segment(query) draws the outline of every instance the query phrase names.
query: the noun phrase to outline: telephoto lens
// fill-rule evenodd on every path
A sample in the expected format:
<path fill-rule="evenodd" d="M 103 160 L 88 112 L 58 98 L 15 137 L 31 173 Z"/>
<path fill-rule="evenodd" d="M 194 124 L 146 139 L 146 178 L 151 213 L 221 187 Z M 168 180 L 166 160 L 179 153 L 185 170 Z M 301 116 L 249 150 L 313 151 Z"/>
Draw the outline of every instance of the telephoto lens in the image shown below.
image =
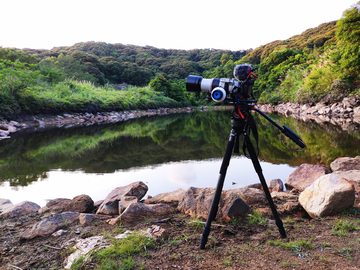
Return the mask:
<path fill-rule="evenodd" d="M 189 92 L 209 92 L 209 93 L 215 88 L 219 86 L 220 81 L 221 80 L 216 78 L 210 79 L 205 79 L 200 76 L 189 75 L 187 78 L 186 85 L 186 90 Z"/>

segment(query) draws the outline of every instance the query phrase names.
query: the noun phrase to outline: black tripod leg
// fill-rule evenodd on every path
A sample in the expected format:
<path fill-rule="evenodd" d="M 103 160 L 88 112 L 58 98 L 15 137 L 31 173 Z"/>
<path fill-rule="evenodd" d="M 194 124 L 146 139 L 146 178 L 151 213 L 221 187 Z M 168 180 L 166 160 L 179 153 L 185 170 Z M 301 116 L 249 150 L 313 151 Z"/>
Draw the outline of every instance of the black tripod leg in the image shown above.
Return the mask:
<path fill-rule="evenodd" d="M 261 167 L 254 148 L 252 143 L 251 142 L 248 134 L 244 134 L 245 143 L 247 148 L 254 167 L 258 175 L 269 204 L 273 214 L 275 221 L 280 233 L 282 238 L 287 238 L 286 234 L 282 221 L 279 216 L 271 196 L 269 190 L 262 172 L 262 168 Z"/>
<path fill-rule="evenodd" d="M 218 210 L 218 206 L 226 174 L 227 169 L 229 165 L 230 160 L 233 148 L 234 148 L 234 143 L 237 135 L 235 131 L 236 130 L 231 130 L 230 137 L 226 148 L 221 167 L 217 185 L 216 189 L 210 210 L 208 216 L 203 232 L 200 245 L 200 249 L 205 249 L 205 246 L 208 240 L 208 237 L 210 232 L 211 222 L 216 219 L 215 218 Z"/>

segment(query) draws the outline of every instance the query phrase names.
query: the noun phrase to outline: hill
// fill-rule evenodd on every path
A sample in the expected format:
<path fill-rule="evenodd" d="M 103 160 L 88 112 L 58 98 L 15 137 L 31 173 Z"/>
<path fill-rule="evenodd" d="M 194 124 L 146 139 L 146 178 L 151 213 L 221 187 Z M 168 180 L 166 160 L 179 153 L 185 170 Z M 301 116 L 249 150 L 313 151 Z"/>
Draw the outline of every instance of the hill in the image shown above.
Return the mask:
<path fill-rule="evenodd" d="M 172 50 L 121 44 L 108 44 L 104 42 L 81 42 L 69 47 L 57 47 L 50 50 L 44 50 L 0 48 L 0 115 L 12 115 L 22 113 L 77 111 L 85 111 L 90 108 L 96 110 L 121 110 L 131 108 L 155 108 L 162 106 L 197 105 L 205 100 L 206 94 L 198 95 L 186 93 L 185 79 L 189 74 L 198 75 L 208 78 L 232 78 L 234 68 L 237 64 L 248 63 L 259 69 L 259 77 L 255 82 L 253 93 L 260 103 L 296 102 L 300 103 L 324 101 L 329 102 L 337 101 L 346 96 L 360 94 L 360 56 L 358 48 L 360 41 L 360 25 L 359 4 L 347 9 L 340 20 L 322 24 L 315 28 L 309 29 L 286 40 L 278 40 L 259 47 L 254 50 L 236 51 L 209 49 L 181 50 Z M 133 94 L 114 92 L 113 86 L 126 84 L 149 87 L 140 98 L 134 89 Z M 123 96 L 128 96 L 128 100 L 124 101 Z"/>

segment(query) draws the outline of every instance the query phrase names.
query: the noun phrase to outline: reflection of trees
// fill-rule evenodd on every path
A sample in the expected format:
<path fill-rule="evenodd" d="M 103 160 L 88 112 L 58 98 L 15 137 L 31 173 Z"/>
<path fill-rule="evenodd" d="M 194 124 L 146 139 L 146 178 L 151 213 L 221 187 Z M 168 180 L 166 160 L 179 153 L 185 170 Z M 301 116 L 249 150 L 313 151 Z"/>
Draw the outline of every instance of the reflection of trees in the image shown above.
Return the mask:
<path fill-rule="evenodd" d="M 11 185 L 26 185 L 41 178 L 46 178 L 46 172 L 53 169 L 58 169 L 75 171 L 79 169 L 89 173 L 111 173 L 115 171 L 136 167 L 160 164 L 173 161 L 219 158 L 223 156 L 231 127 L 230 122 L 230 111 L 213 111 L 203 112 L 197 111 L 190 114 L 177 114 L 162 116 L 142 118 L 120 123 L 78 128 L 44 130 L 36 133 L 16 133 L 11 140 L 0 141 L 0 169 L 1 181 L 9 181 Z M 321 126 L 315 123 L 303 123 L 296 120 L 275 115 L 270 116 L 281 125 L 286 125 L 301 136 L 307 145 L 307 150 L 300 152 L 293 151 L 289 148 L 296 148 L 295 144 L 283 137 L 277 129 L 261 116 L 254 114 L 259 134 L 260 159 L 269 162 L 277 164 L 285 163 L 295 167 L 303 163 L 315 164 L 320 163 L 328 165 L 336 158 L 342 156 L 356 156 L 360 141 L 355 134 L 348 133 L 330 124 Z"/>

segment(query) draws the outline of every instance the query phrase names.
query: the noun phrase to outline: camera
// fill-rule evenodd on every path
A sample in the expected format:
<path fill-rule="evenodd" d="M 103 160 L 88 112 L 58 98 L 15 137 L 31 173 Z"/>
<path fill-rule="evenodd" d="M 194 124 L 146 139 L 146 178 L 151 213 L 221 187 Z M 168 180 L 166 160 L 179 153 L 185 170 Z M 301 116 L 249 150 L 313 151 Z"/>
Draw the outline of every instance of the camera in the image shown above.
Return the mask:
<path fill-rule="evenodd" d="M 237 65 L 234 69 L 234 77 L 238 80 L 227 78 L 216 78 L 206 79 L 200 76 L 188 75 L 186 82 L 186 88 L 188 92 L 193 92 L 197 93 L 202 92 L 207 92 L 210 96 L 213 101 L 217 102 L 221 102 L 225 100 L 228 94 L 233 95 L 237 95 L 239 98 L 247 100 L 252 94 L 252 87 L 254 84 L 254 80 L 252 80 L 251 76 L 257 78 L 258 76 L 252 73 L 256 69 L 251 66 L 252 65 L 245 64 L 241 65 Z"/>

